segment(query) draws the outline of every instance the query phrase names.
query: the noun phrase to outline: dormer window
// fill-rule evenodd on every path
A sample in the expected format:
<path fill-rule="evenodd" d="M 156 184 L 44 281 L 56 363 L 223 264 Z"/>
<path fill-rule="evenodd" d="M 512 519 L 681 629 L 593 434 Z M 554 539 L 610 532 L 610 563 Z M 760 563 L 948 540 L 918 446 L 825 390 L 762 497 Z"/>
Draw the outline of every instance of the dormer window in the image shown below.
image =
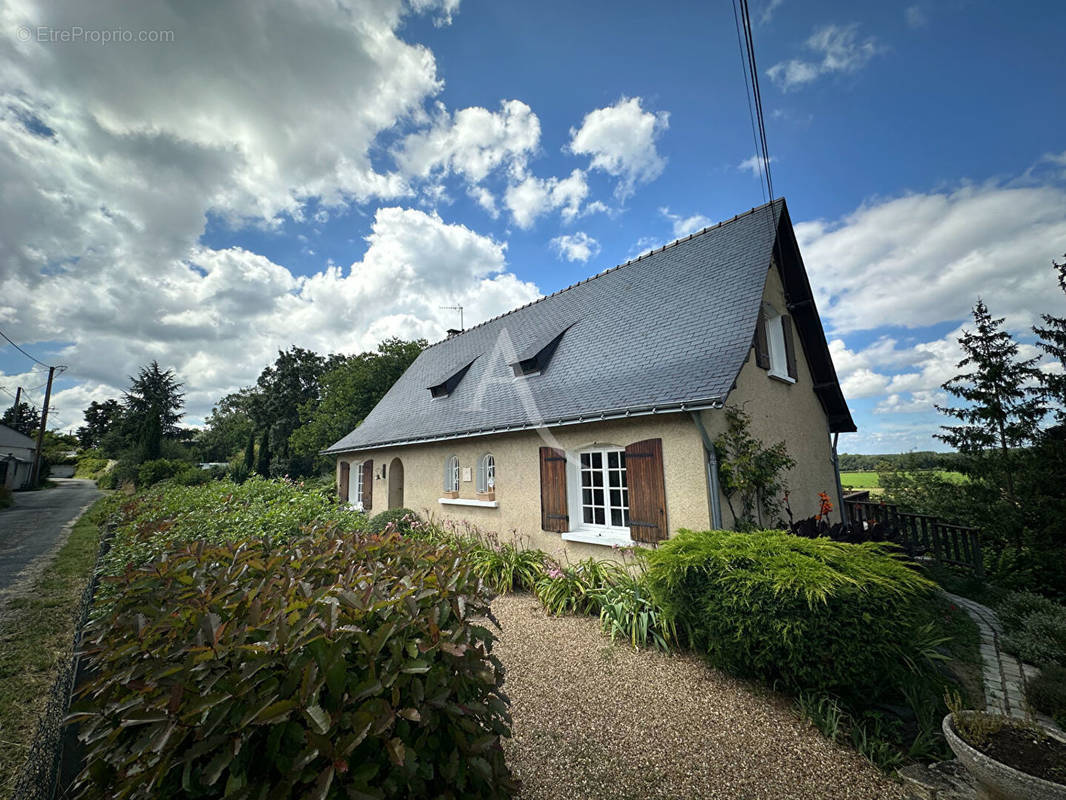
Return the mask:
<path fill-rule="evenodd" d="M 471 361 L 439 382 L 427 387 L 430 391 L 433 398 L 441 398 L 446 397 L 454 391 L 473 363 L 473 359 Z"/>
<path fill-rule="evenodd" d="M 544 372 L 547 368 L 550 361 L 562 338 L 571 325 L 568 325 L 549 339 L 542 338 L 535 342 L 523 353 L 519 355 L 518 360 L 510 364 L 516 378 L 534 376 Z"/>

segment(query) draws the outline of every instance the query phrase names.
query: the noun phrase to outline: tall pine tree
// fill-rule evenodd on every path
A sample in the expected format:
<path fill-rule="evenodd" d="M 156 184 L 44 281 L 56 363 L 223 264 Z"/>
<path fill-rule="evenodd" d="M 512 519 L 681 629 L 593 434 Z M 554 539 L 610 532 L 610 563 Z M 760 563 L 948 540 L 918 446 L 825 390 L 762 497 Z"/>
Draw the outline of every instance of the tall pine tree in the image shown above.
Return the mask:
<path fill-rule="evenodd" d="M 1060 424 L 1066 425 L 1066 317 L 1058 317 L 1047 314 L 1041 314 L 1045 327 L 1034 327 L 1033 331 L 1040 338 L 1036 345 L 1054 359 L 1058 359 L 1061 369 L 1057 374 L 1045 372 L 1041 372 L 1045 402 L 1057 406 L 1056 415 Z M 1052 261 L 1053 268 L 1057 271 L 1060 288 L 1066 293 L 1066 259 L 1062 264 Z"/>
<path fill-rule="evenodd" d="M 943 389 L 966 403 L 959 407 L 936 406 L 938 410 L 961 421 L 961 425 L 941 426 L 943 432 L 935 436 L 970 457 L 974 466 L 999 482 L 1013 501 L 1015 494 L 1013 471 L 1013 451 L 1032 442 L 1038 430 L 1038 425 L 1045 412 L 1040 389 L 1040 371 L 1036 366 L 1038 359 L 1021 360 L 1018 356 L 1018 345 L 1002 326 L 1004 319 L 992 317 L 980 298 L 972 311 L 976 329 L 964 332 L 958 340 L 966 355 L 957 365 L 959 369 L 968 368 L 942 385 Z"/>

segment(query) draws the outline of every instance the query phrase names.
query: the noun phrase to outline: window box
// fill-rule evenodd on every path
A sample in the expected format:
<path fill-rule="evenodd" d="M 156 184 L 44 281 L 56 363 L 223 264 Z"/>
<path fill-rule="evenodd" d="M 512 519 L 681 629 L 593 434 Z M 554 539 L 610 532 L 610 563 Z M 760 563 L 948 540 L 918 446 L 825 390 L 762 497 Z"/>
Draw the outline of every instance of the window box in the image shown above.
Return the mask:
<path fill-rule="evenodd" d="M 448 499 L 456 499 L 460 496 L 458 491 L 445 491 L 442 493 L 442 497 Z"/>
<path fill-rule="evenodd" d="M 471 507 L 498 508 L 499 506 L 498 502 L 494 501 L 476 499 L 456 498 L 450 498 L 442 497 L 438 499 L 439 504 L 444 505 L 467 506 Z"/>
<path fill-rule="evenodd" d="M 493 501 L 496 499 L 494 490 L 487 491 L 478 491 L 476 494 L 477 499 L 483 501 Z"/>

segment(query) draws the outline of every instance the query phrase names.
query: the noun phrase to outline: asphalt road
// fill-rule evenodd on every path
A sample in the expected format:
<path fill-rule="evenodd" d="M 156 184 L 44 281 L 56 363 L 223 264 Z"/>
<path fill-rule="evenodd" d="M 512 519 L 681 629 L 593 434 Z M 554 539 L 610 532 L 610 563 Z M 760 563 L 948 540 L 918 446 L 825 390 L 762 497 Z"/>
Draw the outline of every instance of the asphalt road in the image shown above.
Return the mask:
<path fill-rule="evenodd" d="M 53 479 L 57 487 L 38 491 L 14 493 L 15 506 L 0 512 L 0 594 L 9 589 L 19 574 L 37 558 L 50 553 L 56 549 L 63 526 L 75 518 L 79 511 L 89 503 L 102 495 L 93 481 L 80 479 Z"/>

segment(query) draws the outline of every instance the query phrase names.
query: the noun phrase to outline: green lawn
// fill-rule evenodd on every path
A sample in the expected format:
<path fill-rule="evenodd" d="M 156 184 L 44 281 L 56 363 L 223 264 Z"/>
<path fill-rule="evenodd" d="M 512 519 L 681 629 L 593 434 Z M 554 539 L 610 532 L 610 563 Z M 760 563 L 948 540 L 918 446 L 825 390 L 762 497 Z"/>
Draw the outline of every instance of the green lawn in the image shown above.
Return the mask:
<path fill-rule="evenodd" d="M 0 741 L 4 745 L 0 750 L 0 796 L 7 796 L 36 732 L 39 717 L 61 666 L 71 658 L 74 629 L 81 596 L 96 559 L 100 528 L 93 522 L 95 506 L 85 513 L 73 527 L 68 539 L 49 566 L 26 594 L 10 600 L 0 620 Z"/>

